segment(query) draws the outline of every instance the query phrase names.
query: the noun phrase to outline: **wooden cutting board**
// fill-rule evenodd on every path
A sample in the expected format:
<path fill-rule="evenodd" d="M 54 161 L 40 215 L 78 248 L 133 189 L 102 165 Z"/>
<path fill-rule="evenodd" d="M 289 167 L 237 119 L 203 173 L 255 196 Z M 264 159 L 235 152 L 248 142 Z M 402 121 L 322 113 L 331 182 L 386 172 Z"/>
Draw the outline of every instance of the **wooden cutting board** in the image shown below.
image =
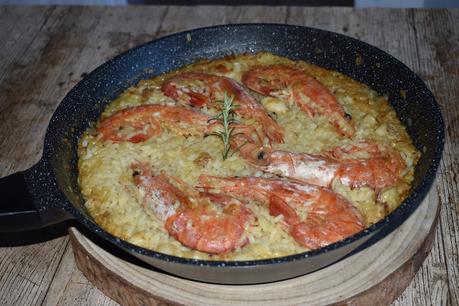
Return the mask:
<path fill-rule="evenodd" d="M 372 246 L 352 256 L 320 270 L 306 275 L 283 281 L 256 285 L 222 285 L 203 283 L 169 275 L 125 259 L 115 248 L 108 252 L 106 244 L 102 247 L 85 236 L 77 229 L 73 227 L 69 229 L 76 262 L 78 267 L 90 281 L 109 297 L 123 305 L 139 305 L 176 304 L 199 305 L 209 304 L 218 305 L 254 305 L 291 304 L 316 305 L 333 304 L 342 305 L 346 304 L 359 305 L 388 305 L 404 291 L 418 270 L 431 248 L 440 209 L 436 192 L 433 187 L 429 194 L 414 214 L 396 230 Z"/>

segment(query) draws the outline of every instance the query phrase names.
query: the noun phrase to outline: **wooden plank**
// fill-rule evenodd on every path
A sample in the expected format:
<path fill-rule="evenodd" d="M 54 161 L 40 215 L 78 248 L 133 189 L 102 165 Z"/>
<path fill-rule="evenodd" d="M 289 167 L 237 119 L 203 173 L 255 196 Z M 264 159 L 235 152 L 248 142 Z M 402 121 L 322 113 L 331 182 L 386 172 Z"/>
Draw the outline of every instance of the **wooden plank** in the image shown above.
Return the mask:
<path fill-rule="evenodd" d="M 2 6 L 0 9 L 0 33 L 0 44 L 3 48 L 0 48 L 0 58 L 2 59 L 0 62 L 0 83 L 10 69 L 9 66 L 15 63 L 18 58 L 22 57 L 45 23 L 54 9 L 54 7 L 27 7 L 23 6 L 19 7 L 11 6 Z M 16 22 L 21 19 L 21 22 Z"/>
<path fill-rule="evenodd" d="M 187 6 L 170 6 L 159 31 L 159 36 L 167 35 L 172 33 L 196 28 L 222 24 L 244 23 L 251 22 L 263 22 L 284 23 L 286 16 L 287 8 L 282 6 L 274 7 L 250 6 L 195 6 L 191 7 Z"/>
<path fill-rule="evenodd" d="M 68 236 L 53 239 L 48 241 L 49 236 L 56 235 L 56 227 L 36 232 L 30 232 L 15 234 L 2 234 L 0 241 L 0 246 L 9 246 L 11 243 L 16 244 L 23 241 L 28 243 L 33 242 L 34 244 L 23 246 L 13 246 L 0 248 L 0 305 L 33 305 L 40 304 L 45 297 L 48 288 L 53 279 L 55 271 L 61 259 L 63 252 L 68 244 Z M 67 232 L 61 228 L 59 231 L 61 234 Z"/>
<path fill-rule="evenodd" d="M 90 305 L 119 305 L 101 292 L 92 284 L 87 279 L 76 267 L 72 248 L 68 247 L 63 255 L 61 262 L 51 285 L 43 302 L 43 305 L 65 305 L 69 306 Z"/>

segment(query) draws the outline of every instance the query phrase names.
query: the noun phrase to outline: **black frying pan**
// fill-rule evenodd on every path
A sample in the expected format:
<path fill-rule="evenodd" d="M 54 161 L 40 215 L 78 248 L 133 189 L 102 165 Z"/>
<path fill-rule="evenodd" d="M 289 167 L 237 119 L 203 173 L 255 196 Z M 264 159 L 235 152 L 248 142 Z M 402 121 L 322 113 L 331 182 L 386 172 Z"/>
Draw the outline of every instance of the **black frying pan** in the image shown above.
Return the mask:
<path fill-rule="evenodd" d="M 74 218 L 93 232 L 144 261 L 168 272 L 187 278 L 210 282 L 240 284 L 267 282 L 298 276 L 328 265 L 377 241 L 408 218 L 419 205 L 431 186 L 441 157 L 444 143 L 444 126 L 439 107 L 431 93 L 419 77 L 403 64 L 388 54 L 363 42 L 336 33 L 305 27 L 270 24 L 242 24 L 204 28 L 171 35 L 151 42 L 127 52 L 102 65 L 77 84 L 59 105 L 49 124 L 45 139 L 43 157 L 35 166 L 21 173 L 14 174 L 0 180 L 0 190 L 3 201 L 0 214 L 0 231 L 10 231 L 42 226 L 68 218 Z M 133 245 L 114 236 L 100 228 L 86 212 L 77 179 L 77 144 L 80 136 L 90 123 L 96 121 L 106 105 L 126 89 L 141 80 L 172 70 L 201 59 L 212 59 L 232 54 L 251 53 L 265 50 L 295 60 L 304 60 L 323 67 L 339 71 L 370 86 L 381 94 L 386 94 L 422 156 L 416 169 L 413 187 L 409 196 L 400 207 L 382 220 L 356 235 L 317 250 L 285 257 L 265 260 L 228 262 L 193 260 L 166 255 Z"/>

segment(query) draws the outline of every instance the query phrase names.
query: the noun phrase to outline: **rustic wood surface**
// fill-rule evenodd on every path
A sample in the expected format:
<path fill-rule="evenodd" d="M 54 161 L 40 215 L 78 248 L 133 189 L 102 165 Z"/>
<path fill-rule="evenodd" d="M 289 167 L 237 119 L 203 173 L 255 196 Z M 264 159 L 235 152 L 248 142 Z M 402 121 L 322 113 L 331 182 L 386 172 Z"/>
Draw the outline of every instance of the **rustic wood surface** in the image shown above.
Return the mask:
<path fill-rule="evenodd" d="M 459 10 L 403 10 L 375 9 L 233 6 L 77 7 L 56 7 L 52 6 L 30 7 L 2 6 L 0 10 L 0 110 L 0 177 L 27 168 L 40 159 L 46 127 L 54 109 L 67 92 L 88 72 L 116 54 L 157 37 L 181 30 L 223 23 L 256 22 L 273 22 L 306 25 L 346 34 L 375 45 L 400 59 L 423 78 L 431 89 L 442 107 L 447 129 L 445 150 L 434 188 L 442 208 L 432 251 L 406 291 L 395 301 L 393 305 L 459 305 L 459 190 L 458 186 L 459 164 L 459 86 L 459 64 L 457 57 L 459 50 Z M 60 225 L 38 231 L 0 236 L 0 305 L 117 305 L 114 301 L 105 296 L 83 277 L 75 265 L 65 225 Z"/>
<path fill-rule="evenodd" d="M 431 192 L 412 216 L 388 236 L 359 253 L 313 273 L 273 283 L 240 286 L 211 284 L 183 279 L 136 265 L 137 260 L 130 262 L 128 258 L 123 259 L 119 252 L 109 251 L 81 233 L 74 227 L 69 229 L 71 242 L 77 266 L 90 281 L 106 295 L 123 305 L 140 306 L 147 304 L 168 303 L 195 305 L 255 305 L 261 306 L 267 303 L 274 305 L 341 305 L 368 306 L 388 305 L 404 291 L 413 278 L 431 249 L 440 210 L 438 198 L 435 192 Z"/>

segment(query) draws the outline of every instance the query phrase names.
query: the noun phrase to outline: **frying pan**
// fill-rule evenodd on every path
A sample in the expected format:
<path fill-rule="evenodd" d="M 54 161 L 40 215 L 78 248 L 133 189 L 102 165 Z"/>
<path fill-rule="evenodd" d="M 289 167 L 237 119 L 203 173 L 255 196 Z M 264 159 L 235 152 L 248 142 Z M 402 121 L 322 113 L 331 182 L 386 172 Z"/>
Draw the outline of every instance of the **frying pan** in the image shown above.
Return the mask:
<path fill-rule="evenodd" d="M 232 284 L 243 284 L 269 282 L 298 276 L 318 269 L 354 253 L 376 242 L 407 219 L 419 205 L 431 186 L 440 161 L 444 143 L 444 126 L 439 107 L 430 91 L 418 76 L 398 60 L 377 48 L 349 37 L 331 32 L 305 27 L 275 24 L 239 24 L 203 28 L 175 34 L 158 39 L 131 50 L 105 63 L 89 74 L 70 91 L 60 104 L 53 115 L 46 132 L 43 155 L 40 161 L 30 169 L 1 179 L 0 188 L 2 203 L 0 209 L 0 231 L 20 230 L 43 226 L 70 218 L 75 219 L 94 233 L 149 264 L 170 273 L 186 278 L 209 282 Z M 295 60 L 304 60 L 323 67 L 341 72 L 369 86 L 380 94 L 386 95 L 422 155 L 415 172 L 413 186 L 407 199 L 394 211 L 382 220 L 363 231 L 346 239 L 319 249 L 300 254 L 273 259 L 229 262 L 186 259 L 160 253 L 133 245 L 114 236 L 100 228 L 87 213 L 78 182 L 77 157 L 77 145 L 79 137 L 98 117 L 108 103 L 137 82 L 183 66 L 201 59 L 212 59 L 234 54 L 259 52 L 266 51 Z"/>

